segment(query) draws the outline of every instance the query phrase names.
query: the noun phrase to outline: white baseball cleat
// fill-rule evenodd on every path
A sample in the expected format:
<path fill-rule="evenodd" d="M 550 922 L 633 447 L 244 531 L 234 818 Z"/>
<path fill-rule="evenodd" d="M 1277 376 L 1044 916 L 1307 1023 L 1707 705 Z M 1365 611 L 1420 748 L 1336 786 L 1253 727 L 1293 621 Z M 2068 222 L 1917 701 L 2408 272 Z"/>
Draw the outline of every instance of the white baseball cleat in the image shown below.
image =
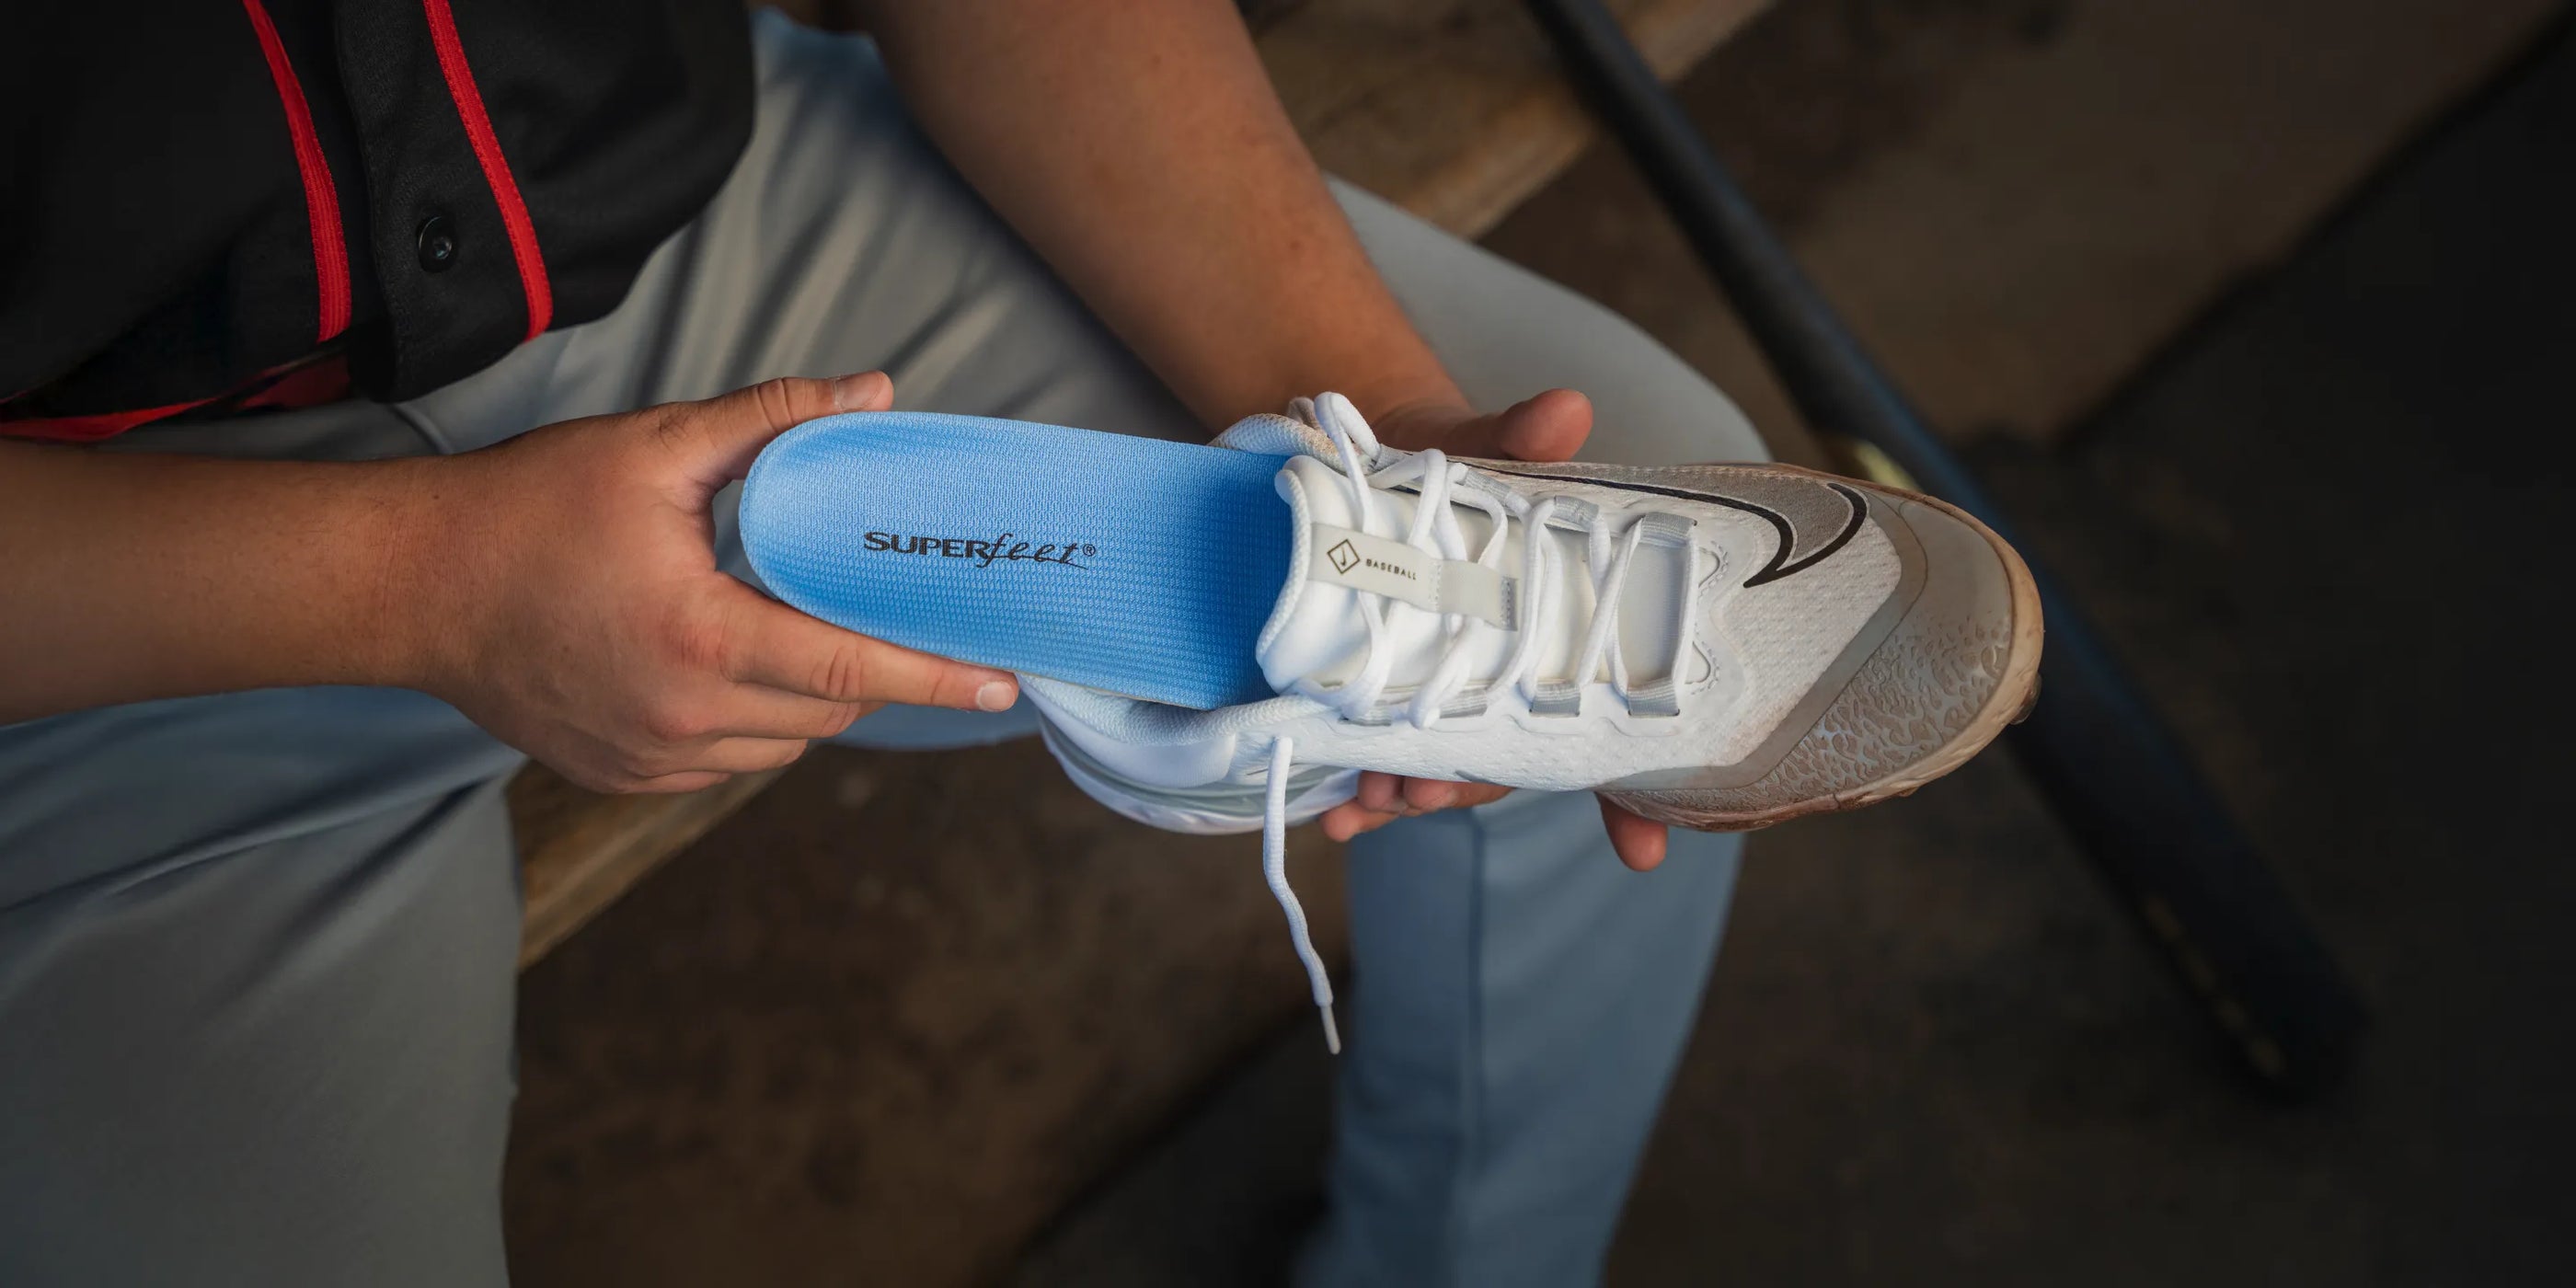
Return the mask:
<path fill-rule="evenodd" d="M 1289 916 L 1331 1038 L 1330 990 L 1283 872 L 1284 830 L 1352 797 L 1361 770 L 1548 790 L 1592 790 L 1650 820 L 1730 831 L 1904 795 L 1964 763 L 2033 701 L 2042 632 L 2036 588 L 2018 555 L 1978 521 L 1942 501 L 1780 465 L 1623 466 L 1463 460 L 1384 447 L 1348 400 L 1329 394 L 1237 425 L 1213 449 L 1018 425 L 1002 468 L 961 418 L 920 417 L 975 465 L 931 465 L 915 480 L 899 454 L 772 468 L 770 455 L 830 457 L 832 419 L 794 430 L 766 454 L 745 491 L 743 529 L 757 569 L 790 602 L 856 630 L 1021 673 L 1055 755 L 1086 793 L 1129 818 L 1180 832 L 1265 831 L 1265 871 Z M 1115 454 L 1115 477 L 1086 478 L 1081 460 Z M 1283 507 L 1244 493 L 1265 475 Z M 777 480 L 829 474 L 822 490 Z M 1033 547 L 1014 527 L 1057 538 Z"/>

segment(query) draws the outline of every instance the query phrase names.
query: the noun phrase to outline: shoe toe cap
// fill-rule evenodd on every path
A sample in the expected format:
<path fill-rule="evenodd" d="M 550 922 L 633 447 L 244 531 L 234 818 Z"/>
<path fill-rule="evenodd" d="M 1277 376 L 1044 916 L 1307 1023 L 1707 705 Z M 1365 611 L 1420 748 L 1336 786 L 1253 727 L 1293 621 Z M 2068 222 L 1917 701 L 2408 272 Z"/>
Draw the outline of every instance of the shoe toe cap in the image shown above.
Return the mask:
<path fill-rule="evenodd" d="M 1765 776 L 1739 787 L 1617 793 L 1616 798 L 1635 811 L 1675 824 L 1705 829 L 1739 829 L 1903 795 L 1957 767 L 2026 711 L 2035 683 L 2042 631 L 2036 591 L 2020 558 L 1981 524 L 1944 503 L 1882 490 L 1874 499 L 1919 547 L 1923 581 L 1912 604 L 1808 729 Z"/>

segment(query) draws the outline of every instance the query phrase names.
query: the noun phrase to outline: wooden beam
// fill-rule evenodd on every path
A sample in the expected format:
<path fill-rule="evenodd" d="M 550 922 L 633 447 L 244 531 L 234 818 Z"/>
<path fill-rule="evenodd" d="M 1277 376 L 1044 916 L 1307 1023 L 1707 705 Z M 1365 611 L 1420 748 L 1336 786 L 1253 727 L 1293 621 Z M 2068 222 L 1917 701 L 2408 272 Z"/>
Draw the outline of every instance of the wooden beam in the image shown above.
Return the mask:
<path fill-rule="evenodd" d="M 1535 26 L 1510 0 L 1307 0 L 1259 33 L 1260 53 L 1298 127 L 1327 171 L 1357 184 L 1462 237 L 1476 238 L 1572 164 L 1594 135 L 1587 117 L 1562 80 Z M 1767 0 L 1613 0 L 1612 5 L 1657 73 L 1676 79 L 1767 5 Z"/>

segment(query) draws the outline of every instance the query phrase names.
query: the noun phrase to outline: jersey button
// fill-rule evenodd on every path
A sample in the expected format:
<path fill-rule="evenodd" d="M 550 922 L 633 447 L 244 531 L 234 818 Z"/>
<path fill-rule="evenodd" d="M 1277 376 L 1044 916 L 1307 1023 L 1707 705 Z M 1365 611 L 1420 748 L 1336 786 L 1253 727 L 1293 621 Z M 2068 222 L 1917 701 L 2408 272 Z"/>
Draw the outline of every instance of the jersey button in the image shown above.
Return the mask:
<path fill-rule="evenodd" d="M 416 236 L 417 259 L 423 271 L 434 274 L 442 272 L 452 266 L 458 254 L 458 243 L 449 220 L 444 215 L 432 215 L 419 225 Z"/>

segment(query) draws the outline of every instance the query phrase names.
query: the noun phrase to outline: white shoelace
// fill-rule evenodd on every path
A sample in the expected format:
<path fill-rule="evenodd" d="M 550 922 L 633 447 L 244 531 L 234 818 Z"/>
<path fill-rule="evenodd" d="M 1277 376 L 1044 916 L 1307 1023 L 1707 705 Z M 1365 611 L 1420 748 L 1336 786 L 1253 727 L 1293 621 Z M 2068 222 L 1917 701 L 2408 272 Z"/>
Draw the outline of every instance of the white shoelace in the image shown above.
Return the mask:
<path fill-rule="evenodd" d="M 1318 417 L 1339 453 L 1360 533 L 1369 533 L 1376 518 L 1374 492 L 1412 483 L 1419 500 L 1404 542 L 1443 559 L 1470 560 L 1467 539 L 1451 503 L 1472 504 L 1493 519 L 1492 534 L 1471 561 L 1499 571 L 1512 519 L 1520 520 L 1525 536 L 1517 614 L 1518 639 L 1488 691 L 1515 687 L 1526 702 L 1538 699 L 1539 630 L 1567 573 L 1555 543 L 1544 536 L 1553 524 L 1577 527 L 1589 537 L 1587 567 L 1607 564 L 1594 581 L 1595 602 L 1571 676 L 1578 693 L 1607 659 L 1616 693 L 1629 700 L 1628 672 L 1616 639 L 1617 603 L 1647 524 L 1634 520 L 1614 538 L 1591 512 L 1567 512 L 1553 496 L 1537 500 L 1452 486 L 1470 475 L 1470 466 L 1452 462 L 1438 448 L 1415 453 L 1371 474 L 1365 463 L 1379 455 L 1379 444 L 1365 424 L 1330 415 Z M 1307 919 L 1285 873 L 1285 835 L 1294 739 L 1282 734 L 1272 744 L 1263 833 L 1263 868 L 1266 881 L 1285 914 L 1323 1023 L 1328 1049 L 1338 1055 L 1340 1045 L 1329 975 L 1311 940 Z M 1407 722 L 1427 730 L 1440 718 L 1444 705 L 1467 685 L 1474 644 L 1483 634 L 1506 629 L 1479 618 L 1451 613 L 1454 622 L 1442 655 L 1403 708 Z M 1386 644 L 1388 599 L 1364 593 L 1359 602 L 1370 639 L 1359 673 L 1330 694 L 1329 705 L 1346 718 L 1360 718 L 1382 697 L 1396 660 Z M 1432 611 L 1397 602 L 1406 612 Z"/>

